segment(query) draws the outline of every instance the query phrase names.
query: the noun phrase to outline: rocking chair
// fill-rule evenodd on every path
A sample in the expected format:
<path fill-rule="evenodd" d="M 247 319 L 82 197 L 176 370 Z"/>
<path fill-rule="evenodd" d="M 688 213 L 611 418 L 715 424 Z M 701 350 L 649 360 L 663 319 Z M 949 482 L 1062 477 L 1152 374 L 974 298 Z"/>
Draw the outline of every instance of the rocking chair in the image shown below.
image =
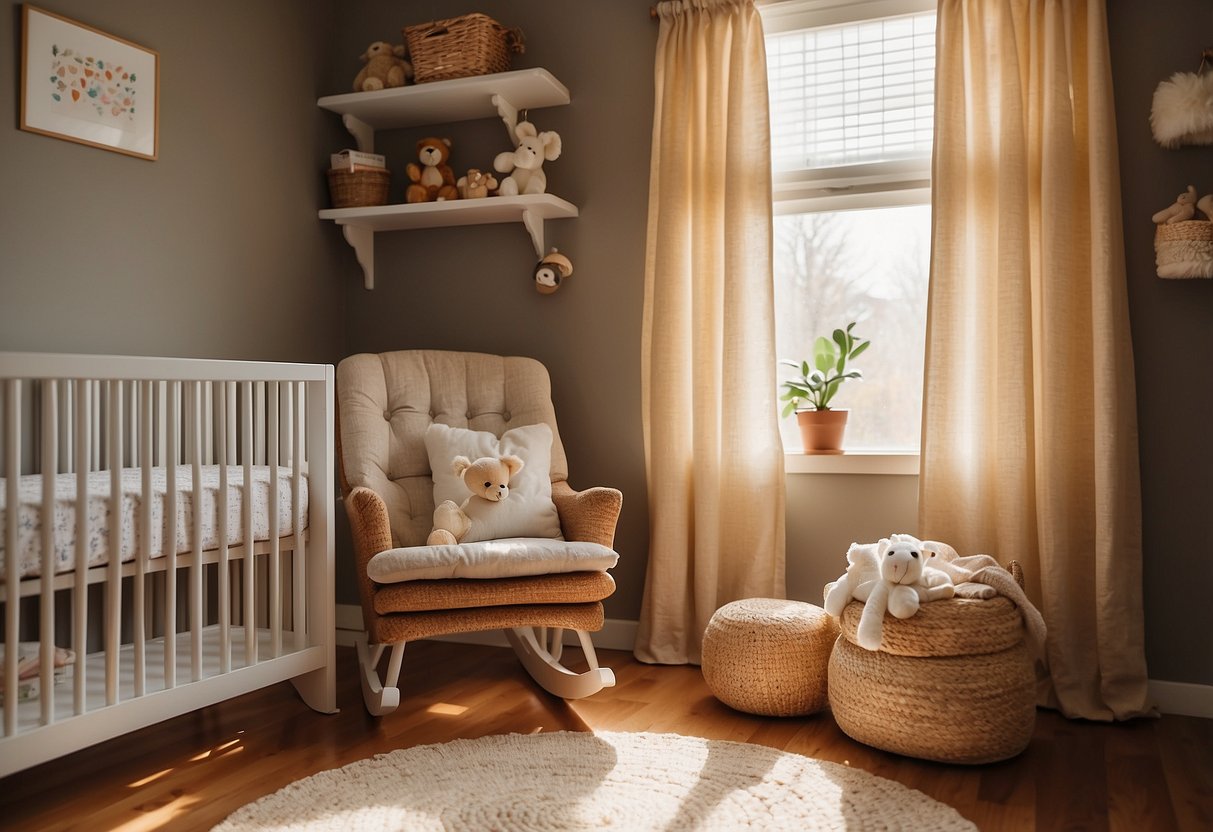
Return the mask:
<path fill-rule="evenodd" d="M 598 487 L 576 492 L 567 484 L 567 460 L 558 434 L 546 368 L 534 359 L 459 352 L 412 350 L 351 356 L 340 363 L 336 371 L 338 465 L 340 484 L 353 538 L 359 590 L 366 632 L 357 645 L 363 694 L 368 711 L 378 717 L 399 707 L 398 681 L 406 642 L 433 636 L 502 629 L 529 674 L 548 692 L 566 699 L 582 698 L 616 683 L 611 669 L 600 667 L 589 635 L 604 624 L 602 600 L 614 592 L 615 582 L 603 568 L 581 568 L 560 550 L 575 549 L 579 541 L 611 549 L 623 495 L 618 490 Z M 408 563 L 413 556 L 438 554 L 458 560 L 465 546 L 424 547 L 434 513 L 433 482 L 423 435 L 432 421 L 496 435 L 524 425 L 547 424 L 552 430 L 551 467 L 552 497 L 565 541 L 536 540 L 542 549 L 559 555 L 537 564 L 532 558 L 502 565 L 500 577 L 466 577 L 481 574 L 457 562 L 447 564 L 450 577 L 386 580 L 382 562 Z M 576 673 L 561 665 L 564 629 L 576 632 L 589 669 Z M 379 676 L 380 658 L 390 648 L 386 677 Z"/>

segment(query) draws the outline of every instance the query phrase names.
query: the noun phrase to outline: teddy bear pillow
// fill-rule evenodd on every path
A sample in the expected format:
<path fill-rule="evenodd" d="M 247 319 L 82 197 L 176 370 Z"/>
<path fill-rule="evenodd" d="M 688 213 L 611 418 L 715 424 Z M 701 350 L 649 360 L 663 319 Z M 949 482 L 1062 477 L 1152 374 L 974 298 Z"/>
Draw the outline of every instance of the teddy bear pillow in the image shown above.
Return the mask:
<path fill-rule="evenodd" d="M 434 503 L 439 506 L 447 499 L 461 505 L 469 494 L 466 484 L 452 469 L 452 462 L 457 455 L 472 459 L 513 455 L 519 457 L 525 464 L 509 482 L 509 495 L 476 521 L 461 543 L 520 537 L 562 539 L 559 517 L 552 496 L 550 475 L 552 432 L 547 424 L 527 425 L 507 431 L 499 438 L 489 432 L 471 430 L 433 423 L 427 429 L 424 439 L 434 482 Z"/>

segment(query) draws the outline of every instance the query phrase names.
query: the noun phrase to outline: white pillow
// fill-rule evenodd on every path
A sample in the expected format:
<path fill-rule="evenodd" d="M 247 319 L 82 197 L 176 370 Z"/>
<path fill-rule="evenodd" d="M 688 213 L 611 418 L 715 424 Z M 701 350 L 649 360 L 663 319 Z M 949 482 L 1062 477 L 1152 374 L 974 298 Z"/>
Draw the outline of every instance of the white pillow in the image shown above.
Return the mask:
<path fill-rule="evenodd" d="M 460 506 L 470 494 L 462 478 L 453 473 L 452 462 L 460 454 L 473 461 L 484 456 L 497 457 L 513 454 L 523 459 L 524 467 L 509 483 L 509 496 L 500 503 L 477 505 L 485 501 L 474 500 L 469 508 L 473 523 L 463 543 L 519 537 L 563 539 L 557 510 L 552 500 L 550 479 L 552 432 L 548 425 L 540 423 L 508 430 L 499 440 L 493 433 L 452 427 L 433 422 L 427 429 L 424 439 L 434 482 L 434 501 L 436 506 L 449 499 Z"/>
<path fill-rule="evenodd" d="M 605 571 L 616 566 L 619 557 L 613 550 L 596 543 L 516 538 L 467 544 L 412 547 L 387 550 L 372 557 L 367 566 L 367 574 L 375 582 L 385 584 L 412 580 L 461 578 L 474 579 L 490 579 L 555 574 L 585 571 Z"/>

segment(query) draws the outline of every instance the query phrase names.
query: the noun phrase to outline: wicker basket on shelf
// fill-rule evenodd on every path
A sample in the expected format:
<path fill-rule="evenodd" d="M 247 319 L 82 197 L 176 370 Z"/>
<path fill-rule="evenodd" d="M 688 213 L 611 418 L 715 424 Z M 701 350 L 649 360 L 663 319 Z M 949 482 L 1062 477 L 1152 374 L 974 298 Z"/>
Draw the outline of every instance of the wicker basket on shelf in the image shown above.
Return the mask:
<path fill-rule="evenodd" d="M 375 206 L 387 204 L 390 180 L 390 172 L 386 170 L 363 170 L 353 171 L 338 169 L 330 169 L 327 173 L 332 208 L 341 208 Z"/>
<path fill-rule="evenodd" d="M 522 54 L 525 49 L 521 30 L 508 28 L 482 13 L 471 13 L 462 16 L 405 27 L 402 31 L 408 45 L 416 83 L 422 83 L 502 72 L 509 69 L 511 52 Z"/>
<path fill-rule="evenodd" d="M 1155 242 L 1157 273 L 1160 278 L 1213 278 L 1213 222 L 1202 220 L 1190 220 L 1156 225 Z"/>

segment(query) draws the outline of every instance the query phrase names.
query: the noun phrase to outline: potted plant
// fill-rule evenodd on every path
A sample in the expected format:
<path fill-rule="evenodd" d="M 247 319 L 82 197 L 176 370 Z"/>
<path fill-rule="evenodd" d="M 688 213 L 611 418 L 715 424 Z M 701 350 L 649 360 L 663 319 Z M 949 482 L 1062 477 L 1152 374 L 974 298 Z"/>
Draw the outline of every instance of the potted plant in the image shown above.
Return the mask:
<path fill-rule="evenodd" d="M 796 411 L 805 453 L 811 454 L 840 454 L 848 410 L 832 410 L 828 405 L 844 381 L 863 377 L 860 371 L 848 368 L 848 364 L 868 348 L 870 341 L 855 336 L 852 331 L 857 322 L 851 322 L 844 329 L 835 329 L 830 338 L 821 336 L 814 341 L 812 362 L 783 360 L 779 363 L 794 368 L 800 375 L 782 383 L 783 393 L 780 398 L 787 402 L 782 413 L 784 418 Z"/>

